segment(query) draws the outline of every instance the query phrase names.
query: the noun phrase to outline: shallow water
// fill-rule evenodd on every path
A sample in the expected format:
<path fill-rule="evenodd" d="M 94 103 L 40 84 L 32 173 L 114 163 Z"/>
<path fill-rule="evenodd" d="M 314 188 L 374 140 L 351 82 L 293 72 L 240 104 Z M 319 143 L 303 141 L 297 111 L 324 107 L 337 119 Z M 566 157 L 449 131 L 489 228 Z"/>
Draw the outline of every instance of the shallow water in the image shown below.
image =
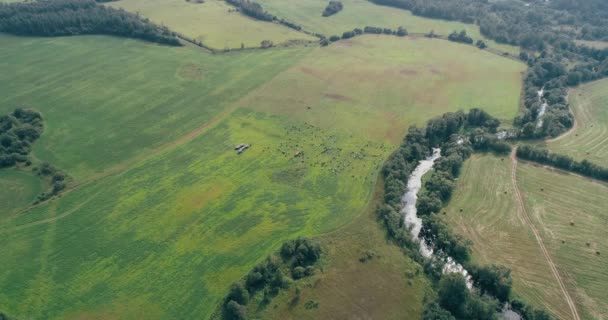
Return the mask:
<path fill-rule="evenodd" d="M 420 251 L 423 256 L 427 258 L 433 256 L 433 249 L 428 245 L 424 239 L 420 238 L 420 233 L 422 226 L 422 221 L 417 215 L 416 203 L 418 198 L 418 193 L 422 186 L 422 178 L 427 172 L 433 168 L 435 161 L 441 157 L 441 150 L 435 147 L 431 156 L 421 161 L 409 177 L 407 184 L 407 190 L 402 199 L 402 208 L 401 212 L 404 216 L 405 225 L 410 229 L 413 239 L 419 242 L 420 246 Z M 450 256 L 445 261 L 446 263 L 443 270 L 444 273 L 459 273 L 463 275 L 467 281 L 467 286 L 472 289 L 472 280 L 468 273 L 463 266 L 454 261 Z"/>

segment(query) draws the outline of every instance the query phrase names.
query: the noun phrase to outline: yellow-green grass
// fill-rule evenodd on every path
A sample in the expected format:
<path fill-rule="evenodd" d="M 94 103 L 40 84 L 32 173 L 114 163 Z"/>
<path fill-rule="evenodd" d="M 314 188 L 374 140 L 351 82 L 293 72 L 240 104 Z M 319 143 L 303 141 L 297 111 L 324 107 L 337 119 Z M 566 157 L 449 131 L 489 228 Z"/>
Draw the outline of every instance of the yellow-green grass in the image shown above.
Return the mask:
<path fill-rule="evenodd" d="M 349 40 L 344 40 L 323 48 L 316 49 L 296 64 L 242 100 L 238 104 L 269 113 L 279 113 L 327 128 L 338 128 L 342 131 L 363 136 L 375 141 L 385 141 L 395 144 L 401 140 L 408 126 L 412 124 L 422 125 L 430 118 L 449 111 L 481 107 L 505 122 L 510 122 L 517 112 L 521 82 L 521 73 L 526 69 L 523 64 L 467 46 L 437 39 L 386 36 L 382 35 L 365 35 Z"/>
<path fill-rule="evenodd" d="M 525 197 L 527 209 L 541 234 L 548 249 L 553 258 L 570 294 L 575 301 L 579 313 L 583 319 L 608 319 L 608 301 L 606 297 L 606 288 L 608 284 L 608 255 L 608 212 L 606 208 L 608 204 L 608 185 L 593 182 L 581 177 L 555 172 L 528 164 L 518 166 L 517 178 Z"/>
<path fill-rule="evenodd" d="M 333 230 L 351 220 L 365 206 L 382 151 L 378 144 L 344 135 L 337 131 L 317 129 L 276 117 L 241 109 L 195 140 L 147 161 L 119 175 L 110 177 L 68 193 L 58 200 L 21 215 L 3 219 L 0 228 L 4 242 L 0 252 L 0 282 L 1 286 L 0 305 L 6 313 L 22 318 L 85 318 L 89 316 L 131 318 L 206 318 L 225 293 L 229 285 L 243 275 L 258 261 L 276 249 L 286 239 L 300 235 L 315 235 Z M 234 145 L 242 142 L 253 143 L 252 148 L 241 155 L 235 154 Z M 294 159 L 293 152 L 304 149 L 304 156 Z"/>
<path fill-rule="evenodd" d="M 545 308 L 560 318 L 570 318 L 570 312 L 568 307 L 531 230 L 520 217 L 511 180 L 511 162 L 508 157 L 500 158 L 489 155 L 476 155 L 466 161 L 451 200 L 446 210 L 445 221 L 457 232 L 473 242 L 473 261 L 481 265 L 492 264 L 504 265 L 512 270 L 515 293 L 534 305 Z"/>
<path fill-rule="evenodd" d="M 48 125 L 36 148 L 36 156 L 59 163 L 77 177 L 102 178 L 94 172 L 119 167 L 112 174 L 70 191 L 60 198 L 21 214 L 0 219 L 0 231 L 6 244 L 0 250 L 0 308 L 17 318 L 207 318 L 232 284 L 289 237 L 320 235 L 346 225 L 365 208 L 379 167 L 410 124 L 421 124 L 431 116 L 477 105 L 506 120 L 516 113 L 523 65 L 459 44 L 422 39 L 401 39 L 385 36 L 367 36 L 326 48 L 289 50 L 283 49 L 213 56 L 188 48 L 171 48 L 106 37 L 46 39 L 4 37 L 2 68 L 16 71 L 3 99 L 9 102 L 27 98 L 36 103 L 24 103 L 42 110 Z M 233 149 L 237 143 L 253 143 L 253 147 L 238 157 Z M 113 100 L 86 114 L 77 108 L 93 108 L 107 99 Z M 196 62 L 206 68 L 180 70 Z M 408 262 L 403 260 L 384 270 L 394 270 Z M 419 313 L 419 303 L 406 307 Z M 149 143 L 150 136 L 167 142 Z M 102 59 L 122 54 L 111 60 L 116 66 Z M 293 155 L 303 150 L 303 158 Z"/>
<path fill-rule="evenodd" d="M 530 228 L 518 214 L 518 208 L 511 179 L 512 161 L 488 155 L 476 155 L 466 161 L 454 195 L 446 211 L 445 219 L 455 230 L 473 242 L 473 260 L 481 264 L 497 263 L 509 267 L 513 273 L 515 293 L 538 306 L 543 306 L 559 318 L 569 319 L 571 315 L 568 305 Z M 608 309 L 604 294 L 608 278 L 608 273 L 604 267 L 607 262 L 605 255 L 596 255 L 596 251 L 608 251 L 606 228 L 608 224 L 608 215 L 604 209 L 608 202 L 608 187 L 577 176 L 552 172 L 547 169 L 520 162 L 517 171 L 517 182 L 525 200 L 527 211 L 557 267 L 570 295 L 575 301 L 578 312 L 583 319 L 602 319 L 608 315 Z"/>
<path fill-rule="evenodd" d="M 405 315 L 409 319 L 420 319 L 425 294 L 430 293 L 430 288 L 421 266 L 409 258 L 394 244 L 387 241 L 386 232 L 378 221 L 375 209 L 381 198 L 380 188 L 376 188 L 374 199 L 370 203 L 365 214 L 360 215 L 348 225 L 334 232 L 322 236 L 316 239 L 321 243 L 324 253 L 321 267 L 314 277 L 300 282 L 274 299 L 269 306 L 259 313 L 258 317 L 262 319 L 403 319 Z M 307 309 L 305 305 L 309 301 L 319 302 L 318 308 Z M 371 253 L 372 258 L 363 262 L 361 259 Z M 301 290 L 299 299 L 296 298 L 296 286 Z"/>
<path fill-rule="evenodd" d="M 546 146 L 554 152 L 569 155 L 580 161 L 585 159 L 603 166 L 608 166 L 608 80 L 606 79 L 583 85 L 570 91 L 569 95 L 570 105 L 576 120 L 576 127 L 572 131 L 568 132 L 563 136 L 548 142 Z"/>
<path fill-rule="evenodd" d="M 598 41 L 580 40 L 575 40 L 576 44 L 580 45 L 584 45 L 589 47 L 599 49 L 603 49 L 608 48 L 608 41 Z"/>
<path fill-rule="evenodd" d="M 26 206 L 32 203 L 37 196 L 42 192 L 42 183 L 40 178 L 29 172 L 8 169 L 0 170 L 0 216 L 4 216 L 8 213 L 10 213 L 16 209 Z"/>
<path fill-rule="evenodd" d="M 59 167 L 78 180 L 86 179 L 107 170 L 121 166 L 131 159 L 139 157 L 176 140 L 221 114 L 235 101 L 271 78 L 306 54 L 309 48 L 249 52 L 236 55 L 210 55 L 192 47 L 175 48 L 113 37 L 97 36 L 54 38 L 23 38 L 0 35 L 0 110 L 0 114 L 5 114 L 20 106 L 33 108 L 41 111 L 45 120 L 45 131 L 33 148 L 37 157 Z"/>
<path fill-rule="evenodd" d="M 374 4 L 367 0 L 343 0 L 344 9 L 338 13 L 329 17 L 322 17 L 322 13 L 328 2 L 324 0 L 293 0 L 289 1 L 283 0 L 258 0 L 264 9 L 278 16 L 301 25 L 304 29 L 329 36 L 334 35 L 342 35 L 343 32 L 367 26 L 385 27 L 395 29 L 400 26 L 404 26 L 409 32 L 422 33 L 427 33 L 433 29 L 436 34 L 447 35 L 453 31 L 466 30 L 468 34 L 476 40 L 483 39 L 479 31 L 479 26 L 458 22 L 426 18 L 415 16 L 409 11 Z M 519 54 L 519 49 L 513 46 L 498 44 L 491 40 L 485 40 L 490 47 L 515 54 Z"/>
<path fill-rule="evenodd" d="M 248 47 L 259 47 L 262 40 L 272 40 L 275 44 L 288 42 L 290 40 L 316 40 L 317 38 L 275 23 L 261 21 L 250 18 L 237 11 L 234 7 L 221 0 L 206 0 L 202 3 L 190 2 L 183 0 L 122 0 L 108 3 L 107 5 L 139 13 L 157 23 L 162 24 L 179 33 L 202 42 L 207 46 L 217 49 Z"/>

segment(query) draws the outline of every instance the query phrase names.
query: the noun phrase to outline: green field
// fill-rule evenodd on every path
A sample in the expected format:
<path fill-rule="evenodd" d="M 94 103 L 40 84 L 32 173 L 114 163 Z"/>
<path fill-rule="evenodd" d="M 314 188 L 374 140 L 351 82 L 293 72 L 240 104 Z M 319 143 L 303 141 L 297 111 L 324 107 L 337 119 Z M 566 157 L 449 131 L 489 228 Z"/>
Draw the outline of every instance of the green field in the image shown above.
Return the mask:
<path fill-rule="evenodd" d="M 336 128 L 352 134 L 361 134 L 374 141 L 385 141 L 395 144 L 400 142 L 410 124 L 424 125 L 426 120 L 449 111 L 481 107 L 508 124 L 516 114 L 522 73 L 526 69 L 523 64 L 482 51 L 475 48 L 437 39 L 366 35 L 315 50 L 296 64 L 239 102 L 243 106 L 251 107 L 264 112 L 281 114 L 326 128 Z"/>
<path fill-rule="evenodd" d="M 571 90 L 569 96 L 571 108 L 576 120 L 576 125 L 574 129 L 568 132 L 563 136 L 546 143 L 546 145 L 551 151 L 572 156 L 579 161 L 585 159 L 603 166 L 608 166 L 608 79 L 598 81 L 583 85 L 578 88 Z"/>
<path fill-rule="evenodd" d="M 513 273 L 515 293 L 538 306 L 543 306 L 560 318 L 571 318 L 570 310 L 530 228 L 524 221 L 519 213 L 511 178 L 512 162 L 507 158 L 503 159 L 488 155 L 476 155 L 466 162 L 452 199 L 447 209 L 445 219 L 456 231 L 472 241 L 474 261 L 483 264 L 497 263 L 509 267 Z M 608 314 L 604 297 L 601 292 L 608 282 L 608 274 L 601 266 L 607 262 L 605 256 L 595 256 L 595 250 L 607 250 L 606 233 L 607 216 L 603 206 L 607 199 L 606 186 L 602 186 L 571 175 L 560 174 L 520 162 L 517 171 L 518 186 L 522 192 L 529 213 L 567 286 L 567 290 L 575 301 L 579 313 L 583 319 L 600 319 Z M 574 226 L 568 225 L 571 220 L 575 222 Z M 588 240 L 591 247 L 585 246 Z"/>
<path fill-rule="evenodd" d="M 608 317 L 608 300 L 606 300 L 606 287 L 608 283 L 608 256 L 604 253 L 608 251 L 608 212 L 605 207 L 608 200 L 608 185 L 591 182 L 587 179 L 571 175 L 558 173 L 530 165 L 520 165 L 518 172 L 518 180 L 527 200 L 526 204 L 561 274 L 575 303 L 582 319 L 603 319 Z"/>
<path fill-rule="evenodd" d="M 367 0 L 341 0 L 345 8 L 335 15 L 323 18 L 321 14 L 328 2 L 324 0 L 302 0 L 296 1 L 274 0 L 259 0 L 258 2 L 269 12 L 285 19 L 301 25 L 304 29 L 329 36 L 334 35 L 342 35 L 343 32 L 367 26 L 387 27 L 394 29 L 403 25 L 409 32 L 424 33 L 434 30 L 436 34 L 447 35 L 453 31 L 466 30 L 469 35 L 475 39 L 484 39 L 479 33 L 479 29 L 476 25 L 444 20 L 431 19 L 415 16 L 408 11 L 389 7 L 376 5 Z M 517 47 L 498 44 L 491 40 L 486 39 L 486 43 L 491 47 L 516 54 L 520 51 Z"/>
<path fill-rule="evenodd" d="M 230 284 L 245 274 L 253 265 L 278 248 L 284 240 L 300 235 L 313 236 L 339 229 L 361 213 L 368 202 L 380 165 L 400 140 L 407 126 L 451 110 L 480 106 L 507 121 L 517 112 L 522 64 L 466 46 L 440 40 L 404 39 L 390 36 L 366 36 L 325 48 L 278 49 L 213 56 L 192 47 L 170 48 L 109 37 L 81 37 L 48 39 L 1 37 L 0 61 L 7 86 L 3 86 L 2 108 L 7 111 L 14 105 L 24 105 L 42 110 L 47 129 L 35 146 L 36 157 L 52 162 L 83 182 L 56 200 L 21 214 L 0 218 L 0 231 L 6 243 L 0 250 L 0 308 L 17 318 L 127 318 L 204 318 L 210 315 Z M 237 143 L 252 143 L 252 148 L 239 156 L 233 149 Z M 420 304 L 406 307 L 419 312 Z"/>
<path fill-rule="evenodd" d="M 101 36 L 74 37 L 41 39 L 0 36 L 0 83 L 0 114 L 7 114 L 20 105 L 41 111 L 45 120 L 45 132 L 33 149 L 37 157 L 53 164 L 79 180 L 100 176 L 106 171 L 123 170 L 132 160 L 163 149 L 194 130 L 199 129 L 212 119 L 222 116 L 233 102 L 270 79 L 310 51 L 302 47 L 297 51 L 287 49 L 229 55 L 209 55 L 191 48 L 171 48 L 137 41 Z"/>
<path fill-rule="evenodd" d="M 4 217 L 8 213 L 31 204 L 34 200 L 42 191 L 42 183 L 39 177 L 27 172 L 4 169 L 0 171 L 0 203 L 2 204 L 0 207 L 0 217 Z"/>
<path fill-rule="evenodd" d="M 206 45 L 215 49 L 234 48 L 240 48 L 242 43 L 245 47 L 259 47 L 262 40 L 271 40 L 276 44 L 288 42 L 290 40 L 317 40 L 317 38 L 288 28 L 275 23 L 265 22 L 250 18 L 237 11 L 231 11 L 235 8 L 221 0 L 206 0 L 202 3 L 188 2 L 184 0 L 121 0 L 108 3 L 108 5 L 133 12 L 137 12 L 157 23 L 165 25 L 172 30 L 191 38 L 201 41 Z"/>

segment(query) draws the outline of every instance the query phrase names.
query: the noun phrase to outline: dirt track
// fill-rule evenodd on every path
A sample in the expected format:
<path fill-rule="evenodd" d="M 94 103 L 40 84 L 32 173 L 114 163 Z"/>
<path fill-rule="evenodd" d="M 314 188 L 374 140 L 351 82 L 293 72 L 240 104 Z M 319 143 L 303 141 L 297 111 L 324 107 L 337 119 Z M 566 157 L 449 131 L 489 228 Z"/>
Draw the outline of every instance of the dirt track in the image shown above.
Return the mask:
<path fill-rule="evenodd" d="M 575 304 L 567 290 L 563 280 L 558 272 L 557 268 L 544 244 L 544 242 L 538 231 L 532 221 L 526 209 L 522 194 L 518 187 L 516 174 L 518 161 L 517 163 L 516 150 L 518 148 L 514 147 L 510 157 L 512 162 L 512 167 L 511 178 L 519 209 L 518 212 L 525 222 L 531 229 L 544 256 L 549 265 L 552 272 L 567 302 L 572 314 L 572 319 L 576 320 L 580 320 Z"/>

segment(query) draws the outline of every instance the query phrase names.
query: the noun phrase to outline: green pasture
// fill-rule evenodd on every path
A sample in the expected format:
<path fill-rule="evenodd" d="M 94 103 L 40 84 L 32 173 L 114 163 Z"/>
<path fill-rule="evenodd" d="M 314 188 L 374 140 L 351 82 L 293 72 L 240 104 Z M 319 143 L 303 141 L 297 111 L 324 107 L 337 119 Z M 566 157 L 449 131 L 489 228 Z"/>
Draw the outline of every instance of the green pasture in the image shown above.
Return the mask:
<path fill-rule="evenodd" d="M 415 16 L 409 11 L 374 4 L 367 0 L 341 0 L 345 8 L 338 13 L 329 17 L 322 17 L 321 14 L 329 1 L 323 0 L 258 0 L 265 10 L 277 16 L 296 23 L 300 25 L 306 30 L 326 35 L 328 37 L 332 35 L 342 35 L 343 32 L 367 26 L 385 27 L 395 29 L 403 25 L 409 32 L 422 33 L 427 33 L 433 29 L 436 34 L 447 35 L 453 31 L 466 30 L 468 34 L 476 40 L 483 39 L 476 25 L 444 20 L 431 19 Z M 485 41 L 490 47 L 516 54 L 520 51 L 517 47 L 506 45 L 501 45 L 486 39 Z"/>
<path fill-rule="evenodd" d="M 87 181 L 50 202 L 19 214 L 0 218 L 0 232 L 6 244 L 0 249 L 0 309 L 18 318 L 71 319 L 94 318 L 152 319 L 161 318 L 207 318 L 232 283 L 287 239 L 300 235 L 311 236 L 325 234 L 349 223 L 366 208 L 379 167 L 401 139 L 407 127 L 448 111 L 480 106 L 507 122 L 517 113 L 522 64 L 466 46 L 445 41 L 368 35 L 322 48 L 274 49 L 212 56 L 193 47 L 173 48 L 109 37 L 82 37 L 46 39 L 5 37 L 0 37 L 0 66 L 6 71 L 0 104 L 5 113 L 18 104 L 40 109 L 46 121 L 45 133 L 35 146 L 35 155 L 62 168 L 80 181 Z M 237 156 L 234 145 L 251 142 L 252 148 Z M 402 261 L 381 270 L 393 270 L 410 262 Z M 407 308 L 420 313 L 420 300 Z"/>
<path fill-rule="evenodd" d="M 608 166 L 608 78 L 583 85 L 570 91 L 569 98 L 570 106 L 575 117 L 576 121 L 576 128 L 567 133 L 563 136 L 548 142 L 546 146 L 554 152 L 569 155 L 580 161 L 585 159 L 603 166 Z"/>
<path fill-rule="evenodd" d="M 512 270 L 515 293 L 536 306 L 543 307 L 560 318 L 570 318 L 570 312 L 568 307 L 532 232 L 518 213 L 518 209 L 511 178 L 511 162 L 508 157 L 500 158 L 490 155 L 476 155 L 466 161 L 452 197 L 446 211 L 444 219 L 455 231 L 473 242 L 473 260 L 481 265 L 490 264 L 504 265 Z"/>
<path fill-rule="evenodd" d="M 232 6 L 221 0 L 206 0 L 202 3 L 190 2 L 183 0 L 122 0 L 108 3 L 107 5 L 139 13 L 157 23 L 165 25 L 174 31 L 194 39 L 201 41 L 207 46 L 217 49 L 248 47 L 259 47 L 262 40 L 271 40 L 276 44 L 283 43 L 293 40 L 318 40 L 316 38 L 280 25 L 276 23 L 266 22 L 253 19 L 239 12 Z"/>
<path fill-rule="evenodd" d="M 38 176 L 28 172 L 6 169 L 1 169 L 0 174 L 0 217 L 15 210 L 30 205 L 43 190 L 43 184 Z"/>
<path fill-rule="evenodd" d="M 527 208 L 543 238 L 576 305 L 579 313 L 583 319 L 605 319 L 608 315 L 608 300 L 606 300 L 606 287 L 608 283 L 608 256 L 608 212 L 605 207 L 608 202 L 608 185 L 593 182 L 577 176 L 555 172 L 528 164 L 519 166 L 517 175 L 520 186 L 525 195 Z"/>
<path fill-rule="evenodd" d="M 355 135 L 360 134 L 374 141 L 385 141 L 395 144 L 400 142 L 410 124 L 424 125 L 426 120 L 449 111 L 467 110 L 473 107 L 481 107 L 508 124 L 517 113 L 522 73 L 526 68 L 523 64 L 467 46 L 437 39 L 417 38 L 403 38 L 381 35 L 366 35 L 349 40 L 341 41 L 313 51 L 303 59 L 240 101 L 240 105 L 271 113 L 278 113 L 327 128 L 336 128 Z"/>
<path fill-rule="evenodd" d="M 41 111 L 45 120 L 45 132 L 33 147 L 37 157 L 62 169 L 78 180 L 91 178 L 115 169 L 123 169 L 130 160 L 163 148 L 224 113 L 230 105 L 248 92 L 256 88 L 308 53 L 306 48 L 250 52 L 237 55 L 210 55 L 192 47 L 176 48 L 151 44 L 140 41 L 101 36 L 51 38 L 24 38 L 0 35 L 0 92 L 0 114 L 7 114 L 20 105 Z"/>

